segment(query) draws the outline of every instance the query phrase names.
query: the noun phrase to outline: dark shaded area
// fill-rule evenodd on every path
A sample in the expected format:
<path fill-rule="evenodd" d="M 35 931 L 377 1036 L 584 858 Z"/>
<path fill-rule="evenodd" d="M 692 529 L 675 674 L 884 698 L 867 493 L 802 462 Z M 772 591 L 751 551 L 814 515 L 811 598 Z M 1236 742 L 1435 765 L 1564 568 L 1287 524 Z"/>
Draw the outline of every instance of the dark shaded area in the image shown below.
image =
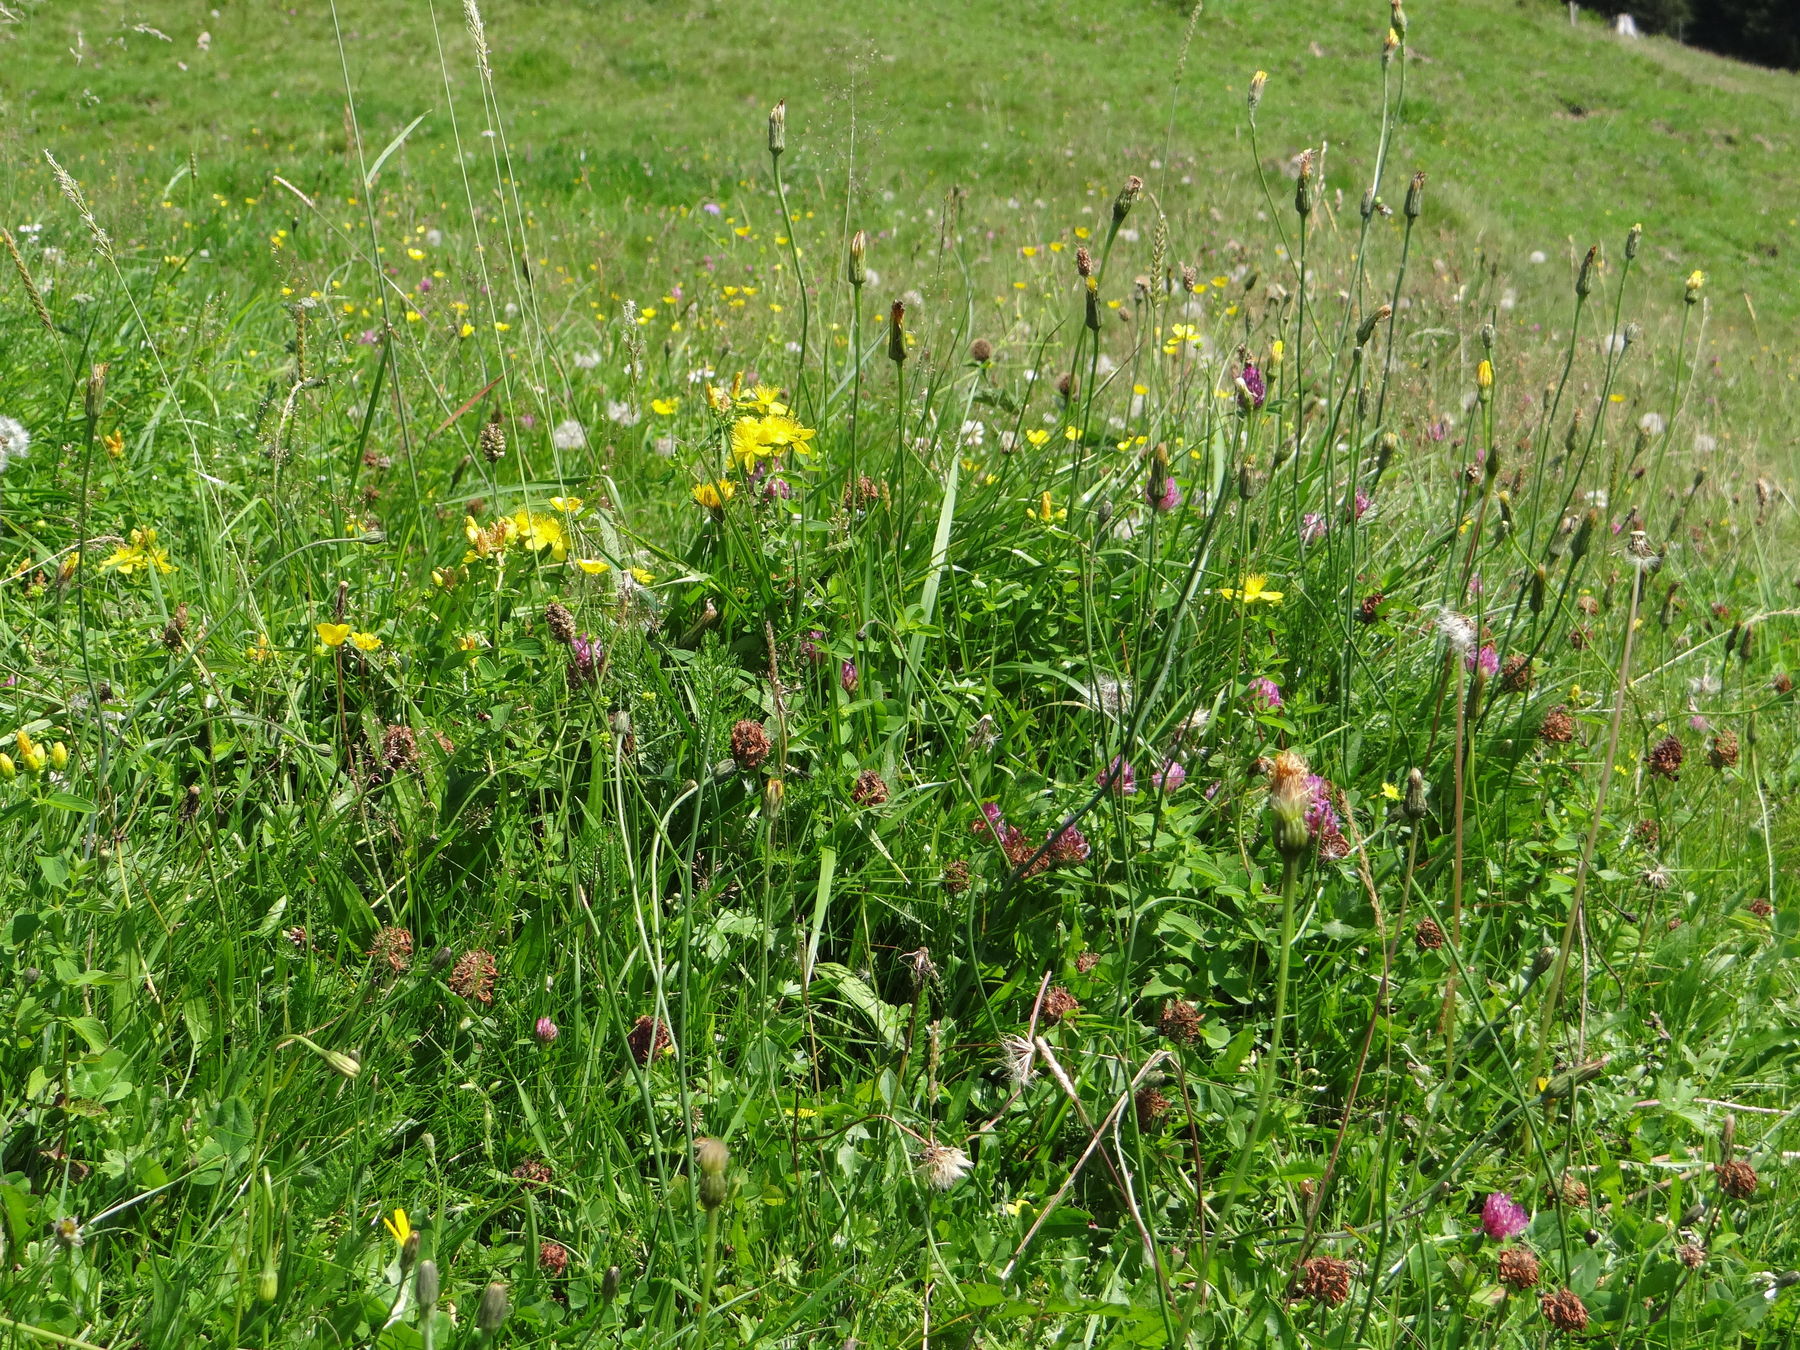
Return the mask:
<path fill-rule="evenodd" d="M 1800 70 L 1800 0 L 1634 0 L 1628 11 L 1642 30 L 1667 34 L 1685 43 L 1765 66 Z"/>

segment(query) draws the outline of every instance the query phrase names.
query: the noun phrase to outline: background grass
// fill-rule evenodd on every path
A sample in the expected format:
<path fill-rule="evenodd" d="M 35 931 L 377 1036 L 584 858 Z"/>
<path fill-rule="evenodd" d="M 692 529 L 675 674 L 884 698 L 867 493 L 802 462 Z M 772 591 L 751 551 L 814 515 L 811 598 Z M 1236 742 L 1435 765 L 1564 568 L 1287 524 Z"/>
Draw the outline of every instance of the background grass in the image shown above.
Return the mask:
<path fill-rule="evenodd" d="M 1785 888 L 1796 857 L 1792 474 L 1794 79 L 1496 3 L 1414 15 L 1381 216 L 1356 212 L 1382 128 L 1381 12 L 1259 4 L 1189 14 L 1163 5 L 497 5 L 486 11 L 494 80 L 484 85 L 458 10 L 375 5 L 319 6 L 26 6 L 9 26 L 0 197 L 51 324 L 7 274 L 0 407 L 35 436 L 0 479 L 2 723 L 70 757 L 7 782 L 0 1313 L 11 1336 L 157 1345 L 472 1340 L 483 1286 L 506 1284 L 519 1343 L 1540 1344 L 1550 1333 L 1533 1295 L 1503 1295 L 1478 1211 L 1491 1190 L 1524 1200 L 1545 1289 L 1570 1288 L 1620 1344 L 1777 1344 L 1787 1335 L 1794 928 Z M 731 467 L 702 386 L 743 373 L 779 386 L 817 436 L 777 502 Z M 1267 758 L 1287 747 L 1332 780 L 1352 855 L 1285 870 L 1266 832 Z M 1025 878 L 974 825 L 991 800 L 1034 842 L 1081 811 L 1089 857 Z M 471 561 L 464 524 L 522 510 L 555 520 L 592 575 L 544 550 Z M 1529 672 L 1528 689 L 1479 683 L 1439 636 L 1448 609 Z M 1328 143 L 1301 314 L 1290 157 Z M 406 1257 L 377 1221 L 400 1206 L 443 1273 L 444 1304 L 421 1316 Z M 698 1204 L 692 1139 L 730 1144 L 727 1204 Z M 788 95 L 787 224 L 764 155 L 768 103 Z M 967 1150 L 973 1173 L 940 1193 L 917 1175 L 927 1139 Z M 548 624 L 552 599 L 607 653 L 597 680 Z M 1392 381 L 1379 321 L 1358 365 L 1345 336 L 1397 293 Z M 78 178 L 111 257 L 51 180 L 45 148 Z M 852 228 L 873 235 L 861 307 L 839 277 Z M 777 742 L 765 765 L 733 765 L 733 726 L 749 718 Z M 1763 1173 L 1748 1201 L 1722 1194 L 1710 1166 L 1736 1154 Z M 1239 414 L 1239 344 L 1269 374 L 1269 405 Z M 1103 260 L 1091 340 L 1072 256 L 1084 244 Z M 1343 1305 L 1304 1289 L 1310 1257 L 1346 1261 Z M 174 570 L 107 568 L 148 527 Z M 1043 1034 L 1032 1081 L 1008 1081 L 1006 1037 Z M 1167 515 L 1144 504 L 1161 446 L 1183 501 Z M 881 320 L 903 294 L 913 345 L 897 372 Z M 629 1037 L 641 1017 L 668 1024 L 670 1047 L 641 1064 Z M 321 648 L 315 625 L 341 617 L 381 646 Z M 1663 558 L 1634 606 L 1633 529 Z M 1272 74 L 1251 149 L 1243 92 L 1257 67 Z M 1651 749 L 1673 734 L 1687 749 L 1679 779 L 1651 772 Z M 1132 796 L 1095 792 L 1114 754 L 1136 764 Z M 1111 241 L 1112 199 L 1129 172 L 1147 188 Z M 1431 174 L 1414 236 L 1400 207 L 1413 168 Z M 738 494 L 712 514 L 689 488 L 723 476 Z M 1575 305 L 1577 266 L 1601 242 L 1595 295 Z M 1571 710 L 1572 741 L 1537 737 L 1552 709 Z M 94 362 L 110 365 L 91 419 L 83 395 Z M 1427 815 L 1394 800 L 1418 768 Z M 1280 604 L 1232 597 L 1261 574 Z M 1112 1110 L 1102 1158 L 1076 1163 Z M 481 452 L 491 409 L 507 453 Z"/>

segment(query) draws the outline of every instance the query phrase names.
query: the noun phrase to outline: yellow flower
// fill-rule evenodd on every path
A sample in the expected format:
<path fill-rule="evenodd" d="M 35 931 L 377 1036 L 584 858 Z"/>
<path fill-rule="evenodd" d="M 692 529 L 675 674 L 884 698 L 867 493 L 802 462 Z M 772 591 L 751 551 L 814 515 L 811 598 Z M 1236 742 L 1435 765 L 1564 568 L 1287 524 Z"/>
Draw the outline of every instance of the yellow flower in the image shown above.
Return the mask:
<path fill-rule="evenodd" d="M 379 648 L 382 644 L 382 640 L 375 634 L 361 631 L 350 633 L 349 642 L 358 649 L 365 652 L 371 652 Z"/>
<path fill-rule="evenodd" d="M 132 529 L 129 543 L 119 545 L 109 557 L 102 562 L 102 569 L 116 570 L 123 576 L 129 577 L 138 572 L 147 572 L 152 569 L 165 575 L 175 570 L 165 550 L 157 546 L 157 532 L 154 528 Z"/>
<path fill-rule="evenodd" d="M 487 645 L 483 635 L 470 633 L 462 635 L 457 639 L 457 646 L 460 651 L 472 653 L 478 651 Z"/>
<path fill-rule="evenodd" d="M 554 516 L 521 510 L 510 517 L 521 545 L 528 550 L 535 553 L 548 550 L 555 561 L 564 561 L 567 556 L 567 538 L 560 521 Z"/>
<path fill-rule="evenodd" d="M 119 431 L 115 430 L 103 435 L 103 444 L 107 454 L 111 458 L 117 459 L 122 457 L 124 453 L 124 440 L 122 435 Z"/>
<path fill-rule="evenodd" d="M 660 416 L 671 416 L 678 410 L 680 400 L 678 396 L 673 396 L 666 398 L 656 398 L 651 400 L 651 408 L 654 413 Z"/>
<path fill-rule="evenodd" d="M 610 564 L 602 559 L 589 559 L 579 558 L 572 561 L 583 572 L 589 575 L 601 575 L 610 570 Z"/>
<path fill-rule="evenodd" d="M 315 626 L 315 631 L 321 643 L 330 648 L 340 647 L 351 636 L 351 625 L 342 623 L 319 622 Z"/>
<path fill-rule="evenodd" d="M 1282 340 L 1278 339 L 1272 343 L 1270 351 L 1270 364 L 1277 367 L 1282 363 L 1285 353 L 1285 345 Z"/>
<path fill-rule="evenodd" d="M 472 324 L 465 320 L 460 326 L 458 330 L 458 337 L 465 339 L 473 335 L 475 330 Z"/>
<path fill-rule="evenodd" d="M 1252 575 L 1244 578 L 1240 589 L 1221 588 L 1218 593 L 1225 599 L 1236 599 L 1247 606 L 1257 603 L 1280 604 L 1285 593 L 1266 589 L 1267 578 L 1261 575 Z"/>
<path fill-rule="evenodd" d="M 638 584 L 647 586 L 653 583 L 655 579 L 651 572 L 641 567 L 631 567 L 630 574 Z"/>
<path fill-rule="evenodd" d="M 384 1226 L 399 1246 L 404 1246 L 414 1232 L 404 1208 L 396 1208 L 391 1218 L 384 1216 L 383 1221 Z"/>
<path fill-rule="evenodd" d="M 1697 269 L 1690 273 L 1685 282 L 1685 297 L 1689 303 L 1693 303 L 1697 298 L 1705 283 L 1706 279 L 1703 271 Z"/>
<path fill-rule="evenodd" d="M 1037 506 L 1028 508 L 1028 517 L 1038 523 L 1047 526 L 1067 518 L 1067 508 L 1059 509 L 1054 507 L 1051 492 L 1044 491 Z"/>
<path fill-rule="evenodd" d="M 549 504 L 558 512 L 569 515 L 578 515 L 584 507 L 584 498 L 557 496 L 551 498 Z"/>
<path fill-rule="evenodd" d="M 762 384 L 758 384 L 749 391 L 739 396 L 739 406 L 756 412 L 763 415 L 774 414 L 786 414 L 789 410 L 786 404 L 780 401 L 780 388 Z"/>
<path fill-rule="evenodd" d="M 715 483 L 711 482 L 698 484 L 692 490 L 692 498 L 697 504 L 710 511 L 721 511 L 724 503 L 734 497 L 736 486 L 734 481 L 722 480 Z"/>
<path fill-rule="evenodd" d="M 274 654 L 273 649 L 266 634 L 259 633 L 254 643 L 246 649 L 246 657 L 250 660 L 259 664 L 270 660 Z"/>
<path fill-rule="evenodd" d="M 1391 801 L 1401 800 L 1402 794 L 1398 786 L 1390 782 L 1383 782 L 1381 792 L 1384 798 Z"/>
<path fill-rule="evenodd" d="M 1041 447 L 1049 441 L 1050 433 L 1046 430 L 1038 428 L 1025 431 L 1025 439 L 1032 447 Z"/>
<path fill-rule="evenodd" d="M 35 743 L 25 730 L 21 729 L 16 734 L 15 740 L 22 764 L 28 772 L 41 773 L 48 763 L 48 756 L 43 747 Z"/>

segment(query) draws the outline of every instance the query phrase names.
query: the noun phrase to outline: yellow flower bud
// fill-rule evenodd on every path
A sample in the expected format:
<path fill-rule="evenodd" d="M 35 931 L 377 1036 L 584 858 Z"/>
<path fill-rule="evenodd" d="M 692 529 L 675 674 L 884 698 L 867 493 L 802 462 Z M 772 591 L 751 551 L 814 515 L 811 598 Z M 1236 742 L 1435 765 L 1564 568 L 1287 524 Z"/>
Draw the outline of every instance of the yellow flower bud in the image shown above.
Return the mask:
<path fill-rule="evenodd" d="M 53 767 L 59 772 L 67 768 L 69 760 L 69 753 L 66 746 L 63 742 L 58 741 L 53 744 L 50 751 L 50 761 Z"/>
<path fill-rule="evenodd" d="M 0 751 L 0 779 L 11 781 L 16 777 L 17 767 L 15 762 L 10 756 Z"/>

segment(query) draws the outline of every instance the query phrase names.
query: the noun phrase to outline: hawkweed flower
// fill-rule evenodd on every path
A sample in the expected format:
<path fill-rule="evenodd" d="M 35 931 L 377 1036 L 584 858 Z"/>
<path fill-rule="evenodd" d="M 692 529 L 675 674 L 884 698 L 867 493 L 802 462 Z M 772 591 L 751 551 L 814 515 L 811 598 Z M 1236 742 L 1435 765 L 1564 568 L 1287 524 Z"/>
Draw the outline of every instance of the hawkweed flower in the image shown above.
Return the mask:
<path fill-rule="evenodd" d="M 729 479 L 697 484 L 691 490 L 691 496 L 694 502 L 716 517 L 722 516 L 724 504 L 734 497 L 736 489 L 736 483 Z"/>
<path fill-rule="evenodd" d="M 390 1216 L 382 1216 L 382 1223 L 397 1245 L 403 1248 L 415 1235 L 415 1231 L 410 1223 L 407 1213 L 403 1208 L 396 1208 Z"/>
<path fill-rule="evenodd" d="M 1529 1223 L 1529 1216 L 1526 1210 L 1507 1193 L 1489 1193 L 1484 1202 L 1482 1212 L 1482 1228 L 1488 1237 L 1496 1241 L 1505 1241 L 1524 1231 Z"/>
<path fill-rule="evenodd" d="M 948 1191 L 967 1175 L 972 1165 L 968 1155 L 960 1148 L 928 1141 L 915 1159 L 915 1170 L 920 1180 L 934 1190 Z"/>
<path fill-rule="evenodd" d="M 1116 796 L 1134 796 L 1137 792 L 1134 767 L 1122 756 L 1116 756 L 1096 774 L 1096 784 Z"/>
<path fill-rule="evenodd" d="M 1690 273 L 1685 282 L 1684 293 L 1684 300 L 1686 304 L 1691 305 L 1698 304 L 1706 279 L 1703 271 L 1696 269 Z"/>
<path fill-rule="evenodd" d="M 1284 592 L 1268 589 L 1266 576 L 1260 575 L 1245 576 L 1239 588 L 1222 587 L 1217 593 L 1226 600 L 1236 600 L 1247 607 L 1259 603 L 1274 605 L 1280 604 L 1284 597 Z"/>
<path fill-rule="evenodd" d="M 1257 70 L 1250 79 L 1247 100 L 1249 110 L 1253 113 L 1257 110 L 1264 93 L 1269 76 L 1265 70 Z"/>

